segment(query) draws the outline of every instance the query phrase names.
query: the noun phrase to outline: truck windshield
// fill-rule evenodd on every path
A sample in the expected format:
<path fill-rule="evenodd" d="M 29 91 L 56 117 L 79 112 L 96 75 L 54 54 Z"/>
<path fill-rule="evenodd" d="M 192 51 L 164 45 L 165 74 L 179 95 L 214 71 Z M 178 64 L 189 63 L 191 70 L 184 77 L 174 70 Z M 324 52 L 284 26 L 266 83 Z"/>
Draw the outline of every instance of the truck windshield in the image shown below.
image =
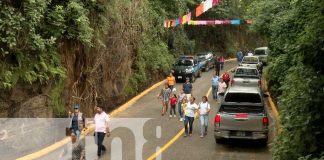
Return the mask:
<path fill-rule="evenodd" d="M 265 50 L 255 50 L 255 53 L 253 54 L 258 55 L 266 55 Z"/>
<path fill-rule="evenodd" d="M 227 93 L 225 97 L 225 102 L 236 102 L 241 103 L 239 102 L 255 103 L 261 103 L 261 98 L 259 94 L 253 93 Z"/>
<path fill-rule="evenodd" d="M 263 113 L 264 109 L 264 107 L 260 105 L 253 106 L 249 105 L 251 106 L 243 105 L 222 105 L 220 108 L 220 112 L 235 113 Z"/>
<path fill-rule="evenodd" d="M 193 65 L 192 61 L 184 59 L 181 60 L 180 59 L 177 63 L 177 66 L 192 66 Z"/>
<path fill-rule="evenodd" d="M 234 77 L 258 77 L 258 73 L 257 69 L 249 68 L 238 68 L 235 73 Z"/>
<path fill-rule="evenodd" d="M 258 63 L 258 58 L 256 57 L 244 57 L 242 63 L 245 63 L 254 64 Z"/>

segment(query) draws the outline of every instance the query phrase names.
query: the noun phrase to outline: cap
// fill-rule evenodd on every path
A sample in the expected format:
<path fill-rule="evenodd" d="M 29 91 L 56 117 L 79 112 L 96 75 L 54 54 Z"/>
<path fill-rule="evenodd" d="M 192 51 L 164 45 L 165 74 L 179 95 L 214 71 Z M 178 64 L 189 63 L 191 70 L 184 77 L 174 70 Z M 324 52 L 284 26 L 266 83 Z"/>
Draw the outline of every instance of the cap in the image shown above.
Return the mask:
<path fill-rule="evenodd" d="M 78 104 L 74 105 L 73 109 L 74 108 L 75 109 L 79 109 L 80 107 Z"/>

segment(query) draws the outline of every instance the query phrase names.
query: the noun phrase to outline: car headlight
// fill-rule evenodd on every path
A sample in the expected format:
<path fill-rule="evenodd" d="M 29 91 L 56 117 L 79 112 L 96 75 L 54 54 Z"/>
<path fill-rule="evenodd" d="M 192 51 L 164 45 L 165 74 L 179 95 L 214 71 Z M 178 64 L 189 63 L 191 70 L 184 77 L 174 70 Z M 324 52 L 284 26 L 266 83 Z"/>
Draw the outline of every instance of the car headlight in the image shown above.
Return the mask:
<path fill-rule="evenodd" d="M 193 69 L 194 68 L 188 68 L 190 69 L 186 69 L 185 72 L 188 73 L 192 73 Z"/>

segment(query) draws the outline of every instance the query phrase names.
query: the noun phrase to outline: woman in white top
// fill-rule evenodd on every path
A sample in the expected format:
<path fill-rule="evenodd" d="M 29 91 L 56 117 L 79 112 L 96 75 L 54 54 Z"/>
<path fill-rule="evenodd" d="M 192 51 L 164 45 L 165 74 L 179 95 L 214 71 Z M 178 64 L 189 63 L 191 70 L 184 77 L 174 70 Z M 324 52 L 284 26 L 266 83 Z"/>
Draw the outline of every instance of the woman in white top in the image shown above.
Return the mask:
<path fill-rule="evenodd" d="M 190 102 L 188 102 L 186 107 L 184 111 L 185 115 L 184 125 L 185 129 L 185 133 L 184 137 L 190 136 L 192 135 L 193 125 L 195 114 L 198 109 L 198 105 L 194 102 L 195 100 L 195 99 L 192 95 L 190 98 Z M 188 123 L 189 125 L 189 132 L 188 129 Z"/>
<path fill-rule="evenodd" d="M 199 103 L 199 108 L 198 112 L 200 116 L 201 128 L 201 136 L 199 137 L 203 138 L 206 134 L 207 136 L 208 119 L 209 121 L 208 116 L 209 113 L 211 108 L 210 109 L 210 104 L 208 102 L 208 98 L 205 96 L 202 97 L 202 102 Z"/>

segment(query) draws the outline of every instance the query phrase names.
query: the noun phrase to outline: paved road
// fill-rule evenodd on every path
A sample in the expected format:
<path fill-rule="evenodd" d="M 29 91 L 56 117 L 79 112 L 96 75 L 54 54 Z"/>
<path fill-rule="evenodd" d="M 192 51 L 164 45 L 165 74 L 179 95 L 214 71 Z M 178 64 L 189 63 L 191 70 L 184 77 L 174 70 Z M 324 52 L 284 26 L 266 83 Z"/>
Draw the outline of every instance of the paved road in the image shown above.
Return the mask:
<path fill-rule="evenodd" d="M 167 116 L 161 116 L 161 102 L 156 98 L 162 86 L 155 89 L 143 97 L 126 110 L 120 113 L 112 119 L 111 125 L 113 129 L 111 137 L 105 139 L 104 144 L 108 150 L 101 159 L 107 159 L 120 160 L 124 159 L 131 160 L 137 160 L 146 159 L 171 140 L 183 127 L 183 123 L 179 121 L 179 117 L 175 118 L 171 118 Z M 249 141 L 229 141 L 225 144 L 220 145 L 215 143 L 213 135 L 213 122 L 214 116 L 219 106 L 209 95 L 209 97 L 212 108 L 209 119 L 210 123 L 207 136 L 203 139 L 199 138 L 200 124 L 199 120 L 195 120 L 194 127 L 193 136 L 185 138 L 182 136 L 178 139 L 156 159 L 172 160 L 173 159 L 211 159 L 234 160 L 238 159 L 242 160 L 247 159 L 271 159 L 271 155 L 268 148 L 262 148 L 256 143 Z M 198 78 L 193 85 L 194 87 L 193 93 L 196 98 L 198 104 L 201 100 L 201 97 L 206 94 L 210 87 L 210 81 L 213 71 L 203 73 L 201 78 Z M 86 139 L 86 145 L 87 159 L 92 160 L 96 158 L 96 147 L 93 136 L 89 135 Z M 42 160 L 53 159 L 57 159 L 58 155 L 62 152 L 62 148 L 42 158 Z M 236 61 L 226 62 L 225 70 L 229 70 L 237 65 Z M 270 142 L 273 137 L 273 121 L 270 117 Z M 180 89 L 182 84 L 178 83 L 175 88 Z"/>
<path fill-rule="evenodd" d="M 104 141 L 105 146 L 109 149 L 102 159 L 125 159 L 129 160 L 136 159 L 147 159 L 151 154 L 156 152 L 157 147 L 161 147 L 176 135 L 183 127 L 183 123 L 178 118 L 171 118 L 167 116 L 162 117 L 160 113 L 161 109 L 160 101 L 156 99 L 156 95 L 158 94 L 162 87 L 161 87 L 154 90 L 145 96 L 130 108 L 119 114 L 116 118 L 153 118 L 144 124 L 144 136 L 147 141 L 142 148 L 135 149 L 135 139 L 138 144 L 139 138 L 134 138 L 134 134 L 128 128 L 118 128 L 112 131 L 112 136 Z M 200 127 L 199 120 L 195 120 L 193 136 L 186 138 L 182 136 L 157 159 L 219 159 L 230 160 L 238 159 L 242 160 L 247 159 L 272 159 L 268 148 L 259 147 L 257 144 L 250 141 L 229 141 L 228 144 L 222 145 L 216 144 L 213 135 L 213 121 L 215 113 L 218 109 L 218 104 L 212 100 L 211 95 L 209 97 L 212 108 L 209 119 L 210 119 L 210 125 L 208 131 L 208 135 L 202 139 L 199 136 Z M 202 78 L 197 79 L 193 85 L 194 89 L 193 93 L 197 100 L 197 103 L 201 101 L 201 97 L 206 94 L 210 86 L 210 79 L 214 71 L 210 71 L 202 74 Z M 226 62 L 225 70 L 227 70 L 236 66 L 236 61 Z M 178 83 L 175 88 L 180 89 L 182 84 Z M 130 123 L 136 121 L 136 119 L 131 119 L 127 122 Z M 273 126 L 272 118 L 270 118 L 270 126 Z M 141 151 L 143 148 L 143 153 L 139 155 L 137 151 Z M 143 126 L 137 125 L 138 129 Z M 273 132 L 270 133 L 272 136 Z M 113 151 L 109 150 L 112 148 Z"/>

